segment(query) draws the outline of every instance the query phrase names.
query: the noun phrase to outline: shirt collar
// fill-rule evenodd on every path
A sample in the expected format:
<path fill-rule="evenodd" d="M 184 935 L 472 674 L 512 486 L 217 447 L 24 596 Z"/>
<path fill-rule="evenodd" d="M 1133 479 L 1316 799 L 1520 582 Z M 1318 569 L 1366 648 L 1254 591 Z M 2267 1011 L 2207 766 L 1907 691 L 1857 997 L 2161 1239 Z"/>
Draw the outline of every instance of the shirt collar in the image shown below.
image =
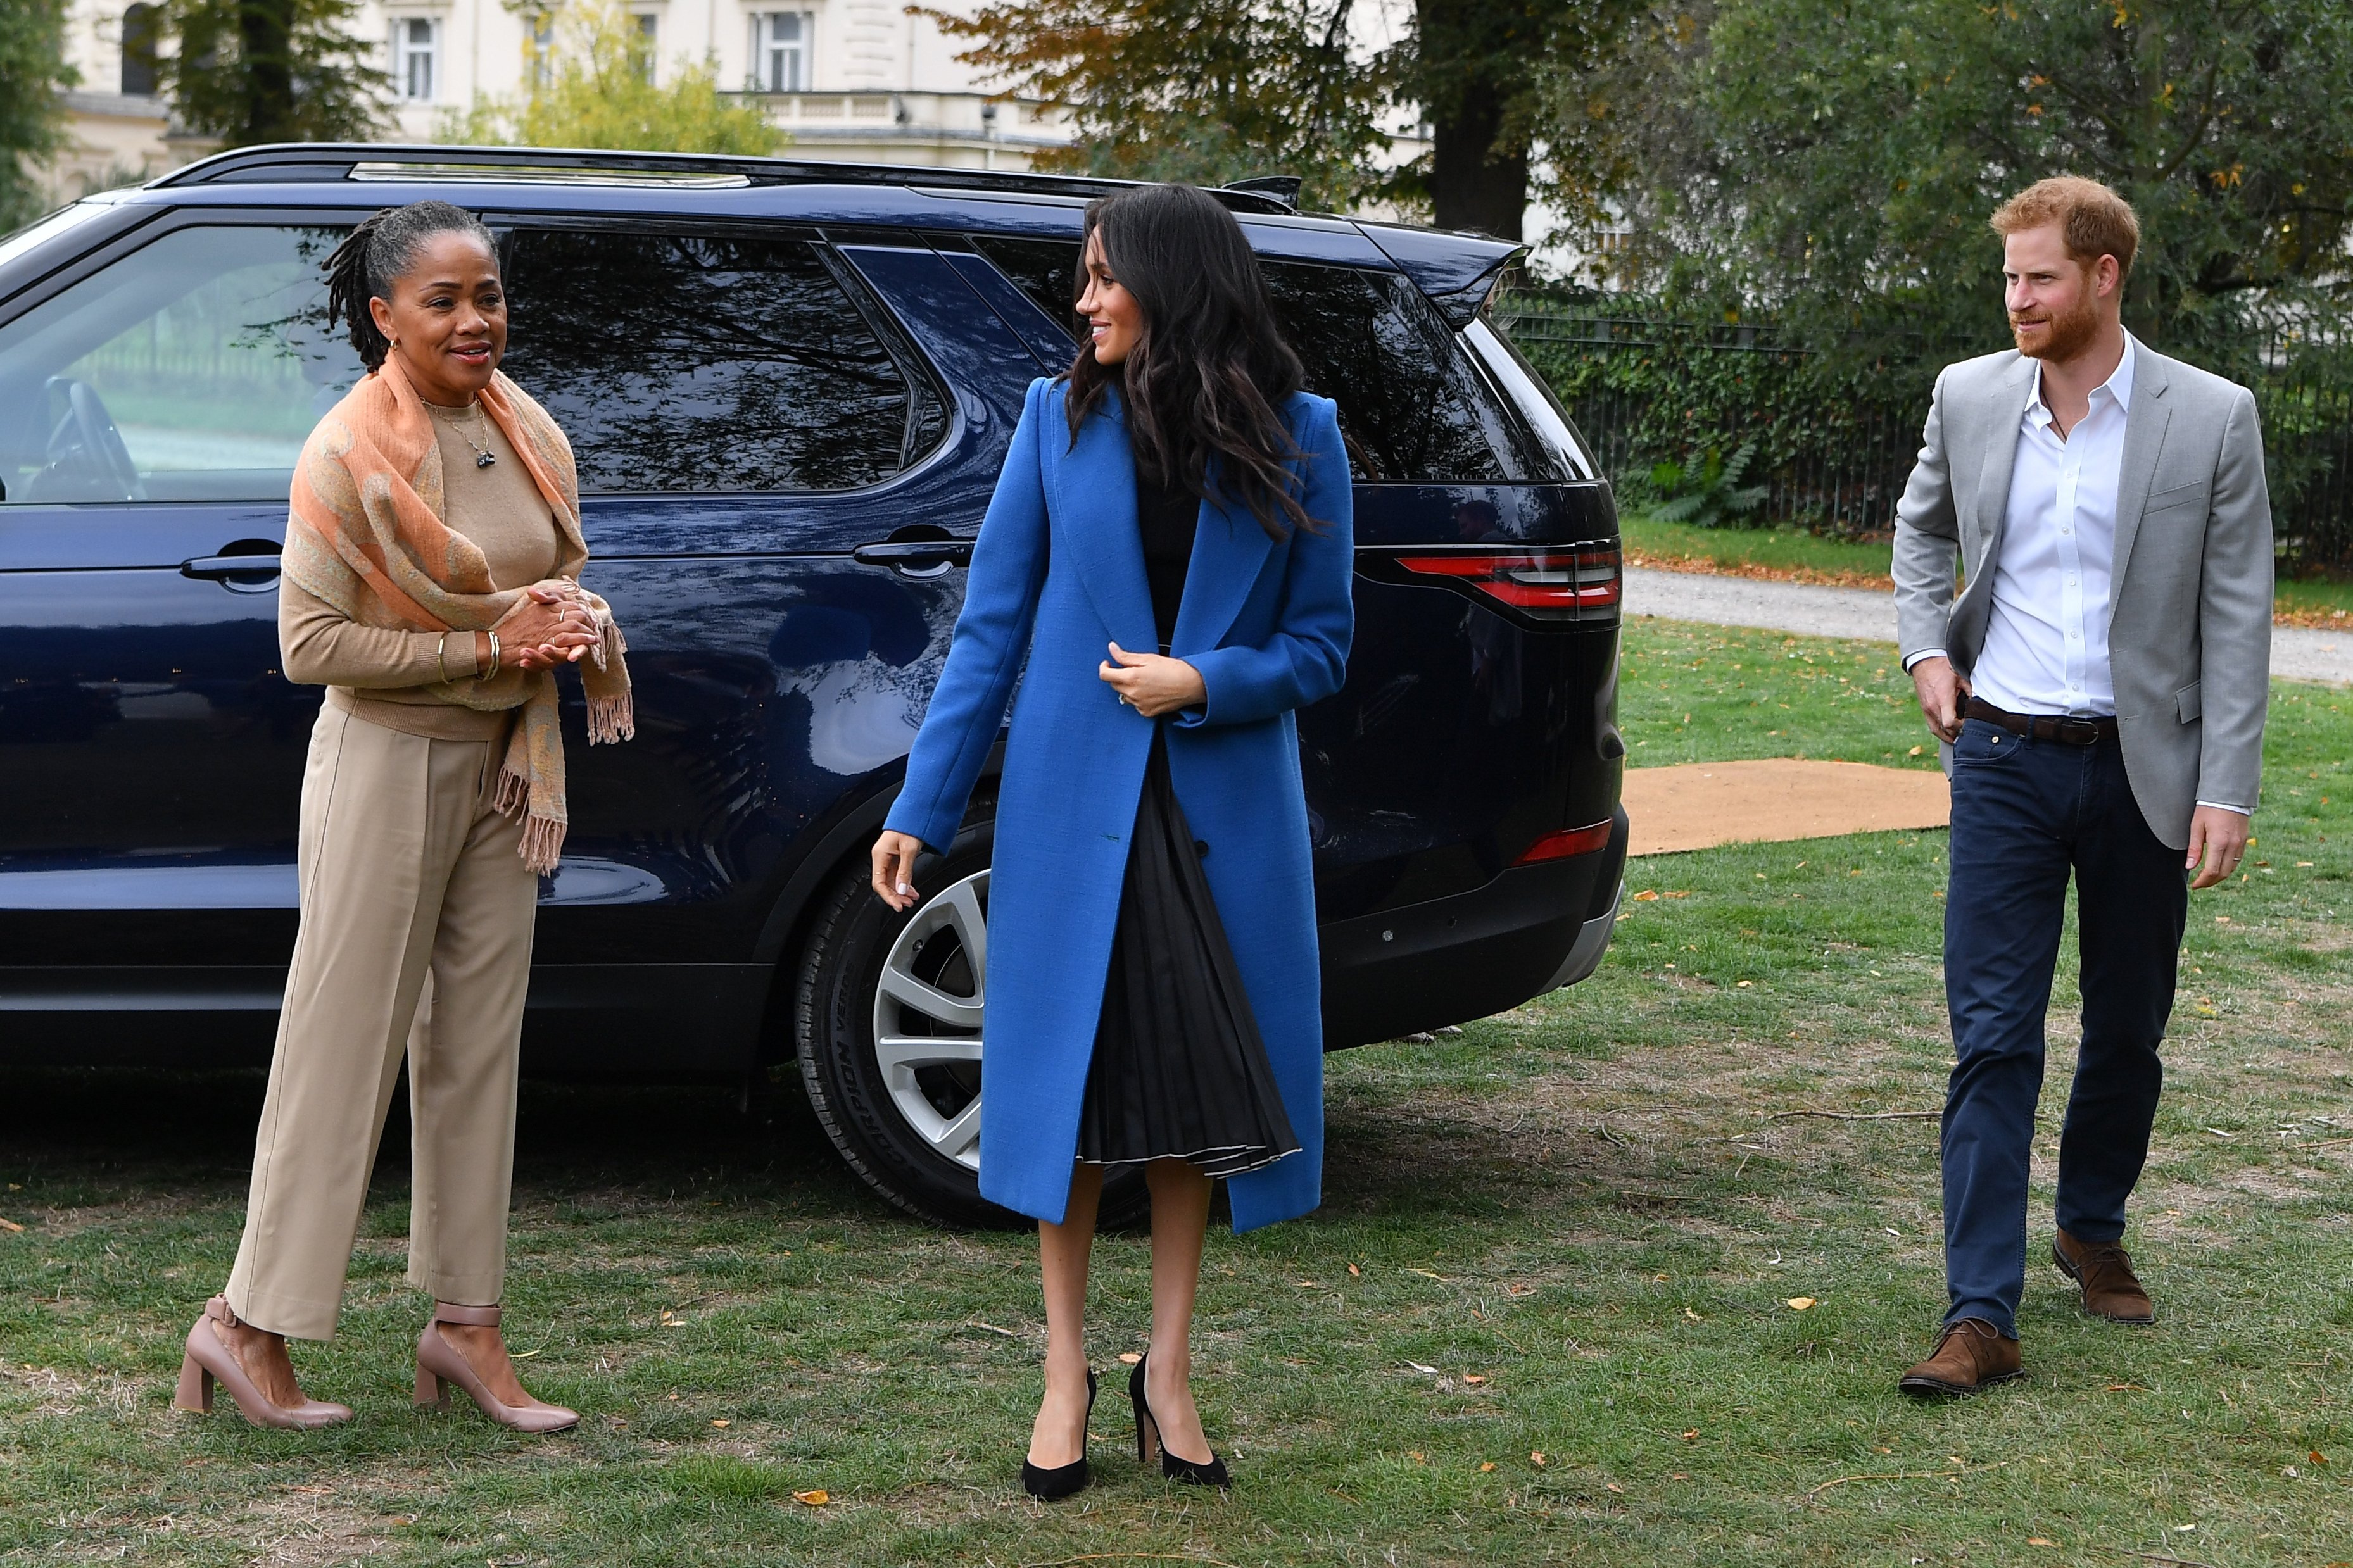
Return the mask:
<path fill-rule="evenodd" d="M 2101 386 L 2094 389 L 2090 396 L 2095 400 L 2105 392 L 2113 398 L 2120 411 L 2128 415 L 2134 383 L 2137 342 L 2128 331 L 2124 333 L 2125 347 L 2116 368 Z M 2038 363 L 2031 398 L 2025 411 L 2027 421 L 2038 428 L 2049 426 L 2052 417 L 2042 394 L 2042 370 Z"/>

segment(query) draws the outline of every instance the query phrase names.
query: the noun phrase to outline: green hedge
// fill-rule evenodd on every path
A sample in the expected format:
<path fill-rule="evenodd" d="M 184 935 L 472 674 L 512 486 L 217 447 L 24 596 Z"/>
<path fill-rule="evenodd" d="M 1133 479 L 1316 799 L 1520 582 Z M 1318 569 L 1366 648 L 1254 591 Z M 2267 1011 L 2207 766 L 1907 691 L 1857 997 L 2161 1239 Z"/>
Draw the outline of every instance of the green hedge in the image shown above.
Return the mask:
<path fill-rule="evenodd" d="M 1930 391 L 1944 364 L 2008 346 L 2002 340 L 1943 343 L 1904 338 L 1851 343 L 1825 354 L 1788 343 L 1769 321 L 1700 320 L 1633 297 L 1519 288 L 1498 297 L 1493 315 L 1549 381 L 1630 505 L 1665 500 L 1652 476 L 1662 464 L 1694 473 L 1755 443 L 1748 476 L 1767 485 L 1765 503 L 1741 519 L 1849 537 L 1885 533 L 1917 451 Z M 2275 521 L 2285 571 L 2353 565 L 2353 351 L 2280 331 L 2188 356 L 2254 386 L 2264 422 Z"/>

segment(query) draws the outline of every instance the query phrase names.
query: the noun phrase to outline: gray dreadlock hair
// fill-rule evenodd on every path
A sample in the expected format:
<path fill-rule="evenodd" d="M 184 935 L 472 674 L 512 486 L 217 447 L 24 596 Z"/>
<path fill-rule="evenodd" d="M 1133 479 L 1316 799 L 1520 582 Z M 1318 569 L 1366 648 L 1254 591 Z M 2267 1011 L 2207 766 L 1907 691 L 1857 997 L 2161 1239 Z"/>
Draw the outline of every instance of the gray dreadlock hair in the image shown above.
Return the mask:
<path fill-rule="evenodd" d="M 453 232 L 473 236 L 496 256 L 495 240 L 475 215 L 446 202 L 428 200 L 400 207 L 381 209 L 359 224 L 326 259 L 328 326 L 332 329 L 339 319 L 347 321 L 350 342 L 370 371 L 381 366 L 391 346 L 375 322 L 366 302 L 374 297 L 389 300 L 392 284 L 414 264 L 425 241 L 436 235 Z"/>

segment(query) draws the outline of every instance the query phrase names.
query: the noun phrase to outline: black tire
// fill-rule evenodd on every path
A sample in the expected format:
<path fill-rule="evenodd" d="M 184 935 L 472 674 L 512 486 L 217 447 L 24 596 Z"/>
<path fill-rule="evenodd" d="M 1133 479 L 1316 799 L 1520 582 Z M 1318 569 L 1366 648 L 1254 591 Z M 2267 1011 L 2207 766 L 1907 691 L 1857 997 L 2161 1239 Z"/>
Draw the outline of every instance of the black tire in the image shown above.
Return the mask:
<path fill-rule="evenodd" d="M 990 865 L 994 815 L 983 805 L 970 816 L 947 854 L 919 862 L 916 882 L 929 896 L 913 910 L 896 914 L 871 892 L 865 864 L 849 866 L 820 899 L 804 953 L 795 1013 L 799 1062 L 811 1107 L 830 1141 L 852 1170 L 887 1201 L 925 1220 L 956 1226 L 1018 1227 L 1031 1222 L 980 1197 L 976 1168 L 947 1155 L 911 1120 L 925 1107 L 902 1108 L 877 1051 L 875 1023 L 882 968 L 904 933 L 951 893 Z M 979 1067 L 950 1064 L 916 1068 L 913 1088 L 931 1109 L 933 1128 L 955 1123 L 979 1094 Z M 953 998 L 973 995 L 971 970 L 959 939 L 944 928 L 925 938 L 911 961 L 919 976 Z M 1139 1172 L 1123 1172 L 1107 1182 L 1102 1210 L 1104 1224 L 1131 1224 L 1149 1205 Z M 902 1026 L 954 1040 L 957 1031 L 926 1029 L 920 1016 L 903 1014 Z"/>

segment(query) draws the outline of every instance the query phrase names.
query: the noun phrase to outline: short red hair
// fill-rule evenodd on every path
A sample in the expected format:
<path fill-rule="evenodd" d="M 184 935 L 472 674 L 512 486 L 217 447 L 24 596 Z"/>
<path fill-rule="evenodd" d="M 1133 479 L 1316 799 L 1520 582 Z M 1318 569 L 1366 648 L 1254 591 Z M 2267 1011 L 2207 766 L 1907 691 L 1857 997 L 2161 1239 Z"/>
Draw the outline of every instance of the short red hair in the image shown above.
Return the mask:
<path fill-rule="evenodd" d="M 2139 243 L 2140 226 L 2133 207 L 2105 184 L 2076 176 L 2057 176 L 2038 181 L 2006 202 L 1989 219 L 1993 231 L 2006 238 L 2016 232 L 2057 224 L 2070 257 L 2087 267 L 2103 255 L 2115 256 L 2119 265 L 2119 287 L 2129 275 Z"/>

